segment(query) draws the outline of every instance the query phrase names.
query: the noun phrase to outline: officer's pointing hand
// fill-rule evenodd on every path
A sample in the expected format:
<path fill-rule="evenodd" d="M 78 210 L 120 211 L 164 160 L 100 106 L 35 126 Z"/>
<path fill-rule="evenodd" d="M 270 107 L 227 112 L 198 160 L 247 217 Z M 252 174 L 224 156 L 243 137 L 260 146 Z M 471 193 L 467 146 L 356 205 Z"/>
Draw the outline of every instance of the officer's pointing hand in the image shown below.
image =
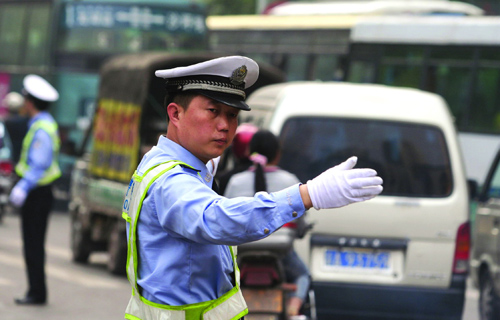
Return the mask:
<path fill-rule="evenodd" d="M 377 172 L 372 169 L 353 169 L 357 162 L 357 157 L 351 157 L 344 162 L 334 167 L 327 170 L 315 178 L 307 182 L 307 187 L 312 204 L 315 209 L 333 208 L 340 207 L 356 202 L 359 202 L 371 199 L 382 192 L 383 188 L 382 186 L 383 180 L 377 176 Z"/>

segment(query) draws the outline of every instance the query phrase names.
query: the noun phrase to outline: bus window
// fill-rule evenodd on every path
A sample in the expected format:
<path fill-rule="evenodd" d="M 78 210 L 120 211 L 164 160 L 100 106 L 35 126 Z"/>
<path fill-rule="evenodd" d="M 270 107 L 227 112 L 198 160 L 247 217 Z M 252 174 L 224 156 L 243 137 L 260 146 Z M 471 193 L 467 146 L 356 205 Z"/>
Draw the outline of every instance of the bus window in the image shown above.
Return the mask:
<path fill-rule="evenodd" d="M 477 108 L 481 110 L 481 112 L 471 112 L 470 115 L 469 125 L 473 130 L 495 132 L 500 132 L 500 97 L 499 93 L 500 87 L 500 68 L 483 68 L 478 71 L 476 88 L 471 103 L 471 108 Z"/>
<path fill-rule="evenodd" d="M 433 47 L 428 57 L 432 60 L 436 59 L 437 60 L 441 60 L 446 61 L 447 64 L 462 64 L 460 63 L 470 64 L 470 62 L 474 57 L 475 53 L 475 49 L 469 47 L 447 46 L 442 47 Z"/>
<path fill-rule="evenodd" d="M 424 47 L 420 46 L 404 45 L 386 45 L 383 50 L 384 54 L 384 61 L 389 61 L 415 65 L 422 64 L 425 55 L 425 51 Z"/>
<path fill-rule="evenodd" d="M 338 62 L 338 56 L 332 55 L 317 55 L 315 59 L 314 67 L 313 72 L 313 79 L 316 80 L 329 81 L 336 80 L 342 80 L 342 74 L 339 74 L 340 68 Z"/>
<path fill-rule="evenodd" d="M 422 75 L 422 65 L 424 57 L 424 47 L 418 46 L 386 45 L 383 50 L 383 56 L 379 74 L 376 82 L 379 83 L 401 87 L 406 87 L 419 88 Z"/>
<path fill-rule="evenodd" d="M 297 54 L 293 55 L 289 55 L 287 58 L 285 72 L 286 72 L 288 81 L 293 81 L 307 79 L 308 66 L 309 60 L 309 56 L 305 54 Z"/>
<path fill-rule="evenodd" d="M 5 5 L 0 8 L 0 30 L 3 30 L 0 34 L 0 53 L 0 60 L 2 64 L 7 64 L 20 65 L 24 50 L 23 45 L 23 38 L 25 21 L 26 17 L 27 5 L 17 5 Z M 8 51 L 4 49 L 8 47 Z"/>
<path fill-rule="evenodd" d="M 49 31 L 51 18 L 50 15 L 50 6 L 41 4 L 40 5 L 34 4 L 30 6 L 29 19 L 29 23 L 27 35 L 26 48 L 25 52 L 26 56 L 25 64 L 31 66 L 40 66 L 48 64 L 49 40 Z"/>
<path fill-rule="evenodd" d="M 375 75 L 375 65 L 373 62 L 363 61 L 354 61 L 350 63 L 348 77 L 346 81 L 356 83 L 373 83 Z"/>
<path fill-rule="evenodd" d="M 443 65 L 429 67 L 427 75 L 427 86 L 426 90 L 439 94 L 446 100 L 455 118 L 456 123 L 459 129 L 467 128 L 468 124 L 468 106 L 470 102 L 469 98 L 470 92 L 470 84 L 472 80 L 472 71 L 468 68 L 456 68 Z"/>
<path fill-rule="evenodd" d="M 376 82 L 377 83 L 400 87 L 405 87 L 418 88 L 420 83 L 421 75 L 421 70 L 422 70 L 420 66 L 396 65 L 381 65 L 379 73 L 378 78 Z"/>

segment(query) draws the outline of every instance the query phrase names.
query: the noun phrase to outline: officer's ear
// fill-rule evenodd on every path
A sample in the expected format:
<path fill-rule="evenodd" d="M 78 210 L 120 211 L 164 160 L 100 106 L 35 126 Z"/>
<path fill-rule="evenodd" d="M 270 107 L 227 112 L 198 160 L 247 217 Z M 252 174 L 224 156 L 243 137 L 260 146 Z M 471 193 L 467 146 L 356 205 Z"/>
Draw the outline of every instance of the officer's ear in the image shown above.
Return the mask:
<path fill-rule="evenodd" d="M 172 102 L 167 106 L 167 114 L 170 122 L 175 124 L 176 123 L 178 122 L 180 118 L 180 114 L 182 113 L 183 109 L 179 104 Z"/>

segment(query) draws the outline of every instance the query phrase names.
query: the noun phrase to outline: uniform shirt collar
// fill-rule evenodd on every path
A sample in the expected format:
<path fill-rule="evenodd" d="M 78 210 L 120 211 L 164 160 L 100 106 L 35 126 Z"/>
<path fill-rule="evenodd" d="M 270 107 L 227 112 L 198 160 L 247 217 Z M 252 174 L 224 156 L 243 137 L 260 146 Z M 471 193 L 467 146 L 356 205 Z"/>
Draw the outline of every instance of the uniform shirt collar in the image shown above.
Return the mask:
<path fill-rule="evenodd" d="M 212 187 L 213 177 L 208 171 L 207 167 L 201 160 L 196 157 L 189 151 L 180 145 L 173 141 L 163 136 L 160 136 L 157 146 L 173 160 L 178 160 L 183 162 L 187 164 L 200 171 L 200 175 L 202 179 L 207 186 Z"/>
<path fill-rule="evenodd" d="M 29 126 L 30 126 L 35 122 L 42 119 L 50 119 L 50 114 L 46 111 L 42 111 L 38 113 L 33 117 L 29 120 L 28 125 Z"/>

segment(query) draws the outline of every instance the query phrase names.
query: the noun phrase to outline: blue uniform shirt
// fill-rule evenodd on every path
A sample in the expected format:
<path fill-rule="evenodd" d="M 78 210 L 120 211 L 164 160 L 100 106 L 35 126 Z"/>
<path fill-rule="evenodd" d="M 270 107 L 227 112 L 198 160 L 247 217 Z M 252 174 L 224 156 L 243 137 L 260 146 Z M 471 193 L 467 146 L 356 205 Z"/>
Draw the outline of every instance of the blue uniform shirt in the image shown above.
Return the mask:
<path fill-rule="evenodd" d="M 199 172 L 180 166 L 176 166 L 156 180 L 151 186 L 143 203 L 137 228 L 139 261 L 138 272 L 138 283 L 142 290 L 142 295 L 150 301 L 170 305 L 180 305 L 196 303 L 215 299 L 223 295 L 233 287 L 231 276 L 233 269 L 231 254 L 227 245 L 236 245 L 264 238 L 286 223 L 290 222 L 303 215 L 305 210 L 299 191 L 299 184 L 275 193 L 259 193 L 253 197 L 241 197 L 228 199 L 216 194 L 212 189 L 212 178 L 204 164 L 187 150 L 165 137 L 160 137 L 157 145 L 146 154 L 136 170 L 141 174 L 154 165 L 170 160 L 180 160 L 200 171 Z"/>
<path fill-rule="evenodd" d="M 28 192 L 36 186 L 46 169 L 48 169 L 52 163 L 53 151 L 53 142 L 49 134 L 43 130 L 37 130 L 35 134 L 27 156 L 27 163 L 30 169 L 26 173 L 22 179 L 16 185 L 20 187 L 25 191 Z M 37 121 L 42 120 L 46 120 L 51 122 L 55 122 L 52 116 L 46 111 L 42 111 L 28 121 L 28 127 L 30 127 Z"/>

